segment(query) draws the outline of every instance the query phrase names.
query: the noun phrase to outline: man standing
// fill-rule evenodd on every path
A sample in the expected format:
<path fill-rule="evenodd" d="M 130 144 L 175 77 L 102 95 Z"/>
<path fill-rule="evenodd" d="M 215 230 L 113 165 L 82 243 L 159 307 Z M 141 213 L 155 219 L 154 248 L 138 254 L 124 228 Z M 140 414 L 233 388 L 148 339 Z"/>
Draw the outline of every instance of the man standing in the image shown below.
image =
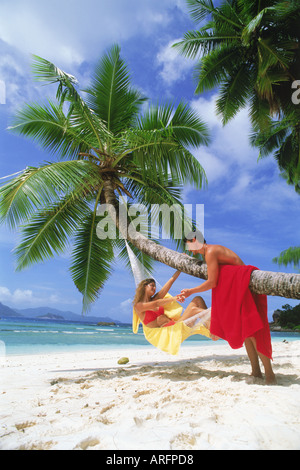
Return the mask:
<path fill-rule="evenodd" d="M 191 295 L 196 294 L 212 289 L 211 324 L 210 330 L 212 334 L 226 340 L 233 349 L 241 348 L 244 343 L 252 368 L 252 376 L 262 378 L 258 357 L 262 361 L 265 371 L 266 384 L 276 384 L 276 379 L 271 366 L 272 352 L 271 340 L 267 314 L 267 300 L 266 296 L 252 293 L 249 288 L 250 277 L 253 270 L 258 269 L 253 266 L 246 266 L 239 256 L 230 249 L 220 245 L 211 245 L 206 243 L 201 232 L 193 232 L 186 237 L 187 249 L 195 254 L 200 254 L 204 257 L 207 267 L 207 280 L 200 285 L 189 289 L 182 289 L 181 293 L 187 298 Z"/>

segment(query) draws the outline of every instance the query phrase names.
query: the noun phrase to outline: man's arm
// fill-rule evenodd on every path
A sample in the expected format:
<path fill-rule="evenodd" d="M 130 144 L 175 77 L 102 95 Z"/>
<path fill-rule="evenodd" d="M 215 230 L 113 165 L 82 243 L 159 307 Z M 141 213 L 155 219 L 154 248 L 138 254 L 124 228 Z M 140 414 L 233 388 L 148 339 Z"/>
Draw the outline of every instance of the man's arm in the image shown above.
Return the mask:
<path fill-rule="evenodd" d="M 217 286 L 218 281 L 219 271 L 219 265 L 217 257 L 213 250 L 206 252 L 206 259 L 208 279 L 200 285 L 193 288 L 187 289 L 183 289 L 181 292 L 185 297 L 209 290 Z"/>

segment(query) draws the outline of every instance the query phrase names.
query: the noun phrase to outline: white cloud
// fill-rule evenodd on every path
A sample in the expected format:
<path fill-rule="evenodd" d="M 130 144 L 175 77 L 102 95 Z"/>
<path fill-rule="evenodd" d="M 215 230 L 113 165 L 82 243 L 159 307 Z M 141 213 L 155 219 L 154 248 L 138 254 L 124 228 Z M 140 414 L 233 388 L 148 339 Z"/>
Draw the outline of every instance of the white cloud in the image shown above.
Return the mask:
<path fill-rule="evenodd" d="M 122 302 L 121 302 L 120 306 L 120 310 L 123 312 L 128 313 L 128 311 L 131 315 L 132 309 L 132 304 L 133 300 L 132 298 L 128 298 L 128 299 Z"/>
<path fill-rule="evenodd" d="M 223 178 L 227 175 L 228 169 L 227 163 L 213 153 L 213 149 L 203 147 L 195 152 L 193 152 L 198 159 L 205 171 L 208 181 L 208 185 Z"/>
<path fill-rule="evenodd" d="M 214 154 L 218 158 L 222 158 L 228 169 L 232 164 L 242 166 L 252 167 L 256 165 L 258 151 L 250 146 L 249 137 L 251 130 L 250 122 L 247 109 L 242 109 L 233 120 L 224 126 L 216 112 L 216 105 L 217 95 L 213 95 L 208 98 L 201 97 L 192 101 L 191 105 L 209 126 L 213 137 L 211 145 L 209 147 L 209 152 Z"/>
<path fill-rule="evenodd" d="M 173 84 L 173 83 L 184 79 L 194 66 L 194 62 L 180 55 L 177 50 L 172 47 L 173 44 L 179 41 L 179 39 L 170 41 L 167 45 L 162 47 L 160 51 L 157 55 L 157 62 L 159 67 L 161 67 L 160 75 L 165 82 L 169 85 Z"/>
<path fill-rule="evenodd" d="M 0 286 L 0 302 L 12 304 L 19 307 L 25 307 L 30 306 L 34 307 L 41 306 L 60 304 L 77 304 L 78 302 L 74 300 L 70 300 L 70 301 L 65 298 L 60 298 L 60 296 L 55 293 L 44 295 L 38 295 L 30 289 L 22 289 L 18 288 L 13 291 L 4 286 Z"/>
<path fill-rule="evenodd" d="M 208 148 L 202 147 L 193 152 L 205 170 L 207 175 L 211 201 L 218 204 L 220 210 L 240 210 L 241 207 L 250 214 L 255 215 L 256 219 L 263 219 L 284 210 L 285 207 L 296 208 L 299 198 L 292 187 L 287 185 L 280 177 L 277 163 L 271 155 L 264 159 L 257 161 L 259 151 L 250 145 L 249 138 L 251 127 L 247 109 L 242 109 L 234 119 L 224 126 L 216 113 L 216 103 L 217 95 L 212 95 L 208 98 L 202 97 L 192 100 L 191 105 L 208 125 L 212 135 L 212 141 Z"/>
<path fill-rule="evenodd" d="M 178 8 L 185 12 L 184 0 L 100 0 L 48 0 L 17 0 L 13 2 L 6 0 L 1 0 L 0 31 L 0 78 L 6 86 L 6 109 L 13 110 L 25 102 L 38 101 L 47 94 L 51 93 L 51 90 L 34 83 L 29 67 L 32 54 L 38 55 L 51 61 L 68 72 L 75 74 L 80 82 L 80 86 L 84 86 L 86 71 L 86 67 L 80 68 L 81 63 L 87 64 L 98 59 L 106 49 L 115 43 L 121 44 L 134 37 L 140 38 L 151 37 L 156 42 L 162 28 L 166 29 L 173 18 L 173 13 Z"/>
<path fill-rule="evenodd" d="M 0 39 L 26 53 L 34 53 L 63 64 L 80 63 L 84 60 L 97 58 L 104 48 L 116 41 L 123 41 L 132 37 L 136 34 L 145 35 L 151 34 L 158 30 L 157 28 L 168 23 L 170 17 L 169 12 L 177 5 L 171 0 L 100 0 L 53 0 L 49 1 L 41 0 L 14 0 L 14 2 L 2 0 L 1 5 L 0 32 Z"/>
<path fill-rule="evenodd" d="M 13 292 L 11 292 L 8 288 L 4 286 L 0 286 L 0 301 L 3 302 L 10 302 L 14 304 L 21 304 L 28 303 L 32 304 L 37 298 L 34 297 L 32 290 L 26 289 L 27 290 L 17 289 Z"/>

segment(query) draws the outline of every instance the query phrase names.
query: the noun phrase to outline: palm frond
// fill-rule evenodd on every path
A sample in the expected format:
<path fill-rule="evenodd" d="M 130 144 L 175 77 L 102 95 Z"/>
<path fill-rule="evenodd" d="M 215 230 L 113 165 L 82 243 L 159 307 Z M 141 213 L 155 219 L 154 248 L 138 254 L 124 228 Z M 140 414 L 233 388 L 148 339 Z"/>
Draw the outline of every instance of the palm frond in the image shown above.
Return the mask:
<path fill-rule="evenodd" d="M 32 64 L 32 70 L 35 76 L 37 81 L 43 81 L 50 84 L 59 83 L 65 83 L 69 85 L 77 85 L 78 83 L 77 79 L 72 75 L 65 72 L 60 69 L 52 63 L 43 58 L 36 55 L 33 55 L 34 60 Z M 58 98 L 60 98 L 60 94 L 58 94 Z M 59 91 L 62 92 L 62 89 Z"/>
<path fill-rule="evenodd" d="M 222 33 L 216 34 L 210 31 L 188 31 L 184 36 L 182 41 L 175 43 L 172 47 L 176 48 L 181 54 L 189 58 L 193 59 L 197 58 L 201 59 L 201 55 L 205 55 L 218 47 L 235 42 L 240 40 L 240 35 L 226 32 Z"/>
<path fill-rule="evenodd" d="M 249 110 L 249 114 L 252 127 L 254 132 L 260 131 L 261 132 L 265 131 L 271 124 L 272 120 L 270 116 L 270 107 L 268 101 L 262 99 L 258 97 L 257 93 L 253 92 L 249 99 L 250 106 Z M 252 138 L 250 135 L 250 142 L 252 142 Z"/>
<path fill-rule="evenodd" d="M 127 182 L 126 186 L 128 190 L 133 196 L 133 200 L 139 201 L 142 204 L 150 211 L 152 204 L 162 204 L 166 203 L 170 206 L 174 204 L 181 204 L 181 190 L 180 181 L 176 181 L 168 176 L 160 175 L 160 178 L 154 178 L 146 174 L 140 175 L 139 178 L 135 176 L 139 172 L 126 176 Z"/>
<path fill-rule="evenodd" d="M 244 28 L 242 34 L 242 40 L 244 44 L 248 45 L 251 39 L 255 33 L 260 27 L 263 20 L 267 18 L 267 21 L 270 21 L 274 16 L 275 11 L 276 13 L 276 7 L 271 6 L 266 8 L 265 8 L 258 12 L 258 14 L 247 23 Z"/>
<path fill-rule="evenodd" d="M 169 125 L 172 131 L 172 135 L 174 139 L 179 142 L 182 146 L 189 147 L 189 146 L 197 148 L 201 145 L 209 145 L 209 130 L 206 124 L 201 119 L 198 114 L 191 109 L 187 104 L 180 102 L 176 108 L 170 121 Z"/>
<path fill-rule="evenodd" d="M 2 221 L 6 221 L 11 228 L 15 228 L 20 223 L 24 220 L 28 219 L 35 210 L 46 207 L 59 199 L 61 194 L 69 193 L 75 188 L 79 186 L 89 190 L 91 184 L 95 183 L 99 180 L 98 167 L 94 164 L 87 161 L 74 160 L 72 161 L 65 161 L 47 164 L 40 167 L 28 167 L 23 173 L 0 188 L 0 216 Z"/>
<path fill-rule="evenodd" d="M 75 114 L 79 120 L 84 122 L 89 128 L 97 142 L 97 147 L 102 150 L 104 149 L 106 138 L 109 138 L 109 132 L 105 125 L 95 113 L 88 106 L 82 98 L 75 86 L 77 80 L 72 76 L 62 71 L 52 63 L 38 56 L 34 56 L 35 62 L 33 65 L 33 69 L 36 75 L 37 79 L 49 83 L 58 83 L 57 97 L 59 100 L 61 107 L 65 102 L 69 102 L 70 106 L 68 116 Z"/>
<path fill-rule="evenodd" d="M 281 176 L 286 180 L 288 184 L 293 185 L 296 192 L 300 193 L 300 137 L 299 132 L 297 129 L 297 123 L 294 122 L 294 115 L 287 115 L 280 121 L 273 122 L 263 131 L 253 133 L 251 137 L 252 145 L 256 146 L 260 149 L 259 159 L 269 155 L 272 153 L 281 171 Z"/>
<path fill-rule="evenodd" d="M 56 254 L 60 254 L 66 250 L 69 238 L 89 213 L 88 206 L 85 202 L 79 199 L 82 192 L 82 187 L 80 192 L 76 194 L 72 193 L 57 204 L 53 204 L 41 211 L 37 211 L 34 215 L 22 229 L 21 233 L 22 241 L 14 250 L 17 257 L 17 270 L 21 270 L 31 265 L 51 258 Z"/>
<path fill-rule="evenodd" d="M 271 122 L 269 126 L 263 131 L 259 131 L 255 132 L 251 135 L 251 142 L 253 146 L 259 147 L 260 150 L 259 159 L 269 155 L 272 152 L 279 148 L 282 143 L 290 133 L 290 121 L 287 119 L 283 119 L 285 120 L 279 121 Z"/>
<path fill-rule="evenodd" d="M 202 59 L 199 65 L 195 67 L 194 78 L 197 82 L 196 93 L 198 94 L 203 92 L 203 91 L 212 89 L 218 86 L 228 78 L 233 67 L 238 59 L 239 50 L 236 46 L 222 45 L 223 46 L 212 51 Z"/>
<path fill-rule="evenodd" d="M 279 256 L 274 258 L 272 261 L 280 266 L 284 265 L 285 267 L 289 264 L 293 264 L 295 268 L 299 267 L 300 259 L 300 247 L 291 247 L 281 252 Z"/>
<path fill-rule="evenodd" d="M 136 115 L 139 110 L 141 105 L 146 99 L 140 92 L 131 86 L 131 80 L 127 66 L 120 56 L 120 50 L 119 46 L 114 46 L 108 53 L 104 55 L 96 67 L 91 86 L 86 90 L 88 94 L 88 101 L 99 118 L 105 122 L 109 131 L 116 135 L 128 127 L 133 124 Z"/>
<path fill-rule="evenodd" d="M 217 100 L 217 113 L 221 115 L 222 117 L 223 124 L 225 124 L 237 114 L 240 109 L 246 106 L 250 93 L 250 85 L 252 81 L 252 75 L 249 71 L 247 64 L 242 63 L 238 69 L 234 71 L 228 80 L 221 85 L 219 98 Z"/>
<path fill-rule="evenodd" d="M 153 133 L 158 141 L 169 140 L 184 146 L 190 146 L 197 147 L 200 145 L 208 145 L 209 141 L 209 129 L 196 112 L 191 109 L 187 104 L 182 101 L 175 107 L 171 104 L 150 107 L 149 109 L 139 120 L 137 128 L 138 131 L 147 131 L 149 136 Z"/>
<path fill-rule="evenodd" d="M 45 149 L 53 153 L 58 154 L 62 157 L 77 157 L 79 152 L 88 151 L 91 147 L 93 142 L 81 133 L 82 129 L 76 129 L 71 119 L 66 117 L 61 107 L 49 101 L 48 105 L 41 106 L 37 104 L 29 105 L 25 105 L 23 109 L 16 113 L 11 126 L 7 129 L 13 132 L 28 137 L 39 144 Z"/>
<path fill-rule="evenodd" d="M 223 4 L 219 7 L 215 7 L 213 0 L 187 0 L 188 9 L 192 18 L 195 22 L 201 22 L 206 19 L 208 19 L 211 15 L 215 21 L 221 21 L 230 24 L 236 28 L 241 29 L 242 27 L 241 22 L 232 8 L 228 8 L 225 1 L 225 8 Z"/>
<path fill-rule="evenodd" d="M 132 154 L 132 161 L 144 178 L 149 172 L 152 176 L 153 180 L 167 178 L 169 175 L 181 184 L 189 182 L 195 184 L 197 188 L 202 187 L 206 179 L 204 170 L 196 158 L 182 145 L 177 140 L 173 135 L 172 126 L 165 128 L 162 125 L 162 129 L 152 130 L 137 129 L 128 131 L 126 137 L 129 147 L 128 153 Z M 183 130 L 178 128 L 177 131 Z"/>
<path fill-rule="evenodd" d="M 96 213 L 91 211 L 88 217 L 86 217 L 77 231 L 74 240 L 74 246 L 72 254 L 72 262 L 70 270 L 74 283 L 83 296 L 83 312 L 87 311 L 91 303 L 97 299 L 102 288 L 112 272 L 114 255 L 112 242 L 109 238 L 101 239 L 97 236 L 96 230 L 97 224 Z"/>

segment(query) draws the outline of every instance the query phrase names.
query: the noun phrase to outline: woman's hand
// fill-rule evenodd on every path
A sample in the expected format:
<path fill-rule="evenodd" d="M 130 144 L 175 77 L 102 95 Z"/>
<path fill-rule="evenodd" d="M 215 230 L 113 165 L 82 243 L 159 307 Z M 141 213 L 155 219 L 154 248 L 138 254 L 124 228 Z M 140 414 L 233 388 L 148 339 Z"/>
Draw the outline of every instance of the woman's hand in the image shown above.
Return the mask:
<path fill-rule="evenodd" d="M 175 300 L 178 302 L 183 303 L 185 301 L 185 297 L 182 293 L 177 295 L 174 297 L 174 301 Z"/>
<path fill-rule="evenodd" d="M 181 292 L 180 296 L 181 295 L 185 298 L 189 297 L 192 293 L 192 289 L 182 289 Z"/>

